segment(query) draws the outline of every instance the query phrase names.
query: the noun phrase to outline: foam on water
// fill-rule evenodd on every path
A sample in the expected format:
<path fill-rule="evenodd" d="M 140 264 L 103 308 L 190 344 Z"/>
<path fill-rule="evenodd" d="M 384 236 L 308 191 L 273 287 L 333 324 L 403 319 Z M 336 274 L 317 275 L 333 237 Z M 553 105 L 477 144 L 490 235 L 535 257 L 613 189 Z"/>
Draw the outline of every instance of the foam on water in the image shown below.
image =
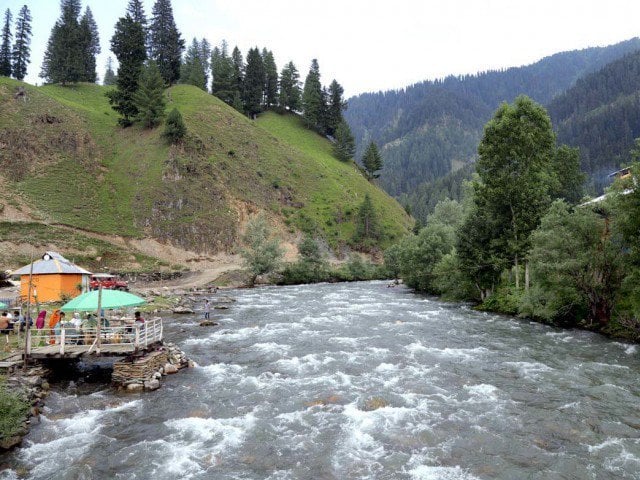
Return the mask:
<path fill-rule="evenodd" d="M 454 467 L 443 467 L 422 465 L 412 469 L 408 472 L 413 480 L 479 480 L 479 478 L 470 474 L 458 466 Z"/>

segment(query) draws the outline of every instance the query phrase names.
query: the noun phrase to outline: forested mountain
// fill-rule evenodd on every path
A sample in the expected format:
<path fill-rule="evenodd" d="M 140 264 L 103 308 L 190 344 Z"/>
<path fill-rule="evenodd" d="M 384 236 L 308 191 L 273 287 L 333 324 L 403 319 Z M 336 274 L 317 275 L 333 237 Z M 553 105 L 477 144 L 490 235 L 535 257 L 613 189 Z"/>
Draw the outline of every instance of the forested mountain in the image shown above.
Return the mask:
<path fill-rule="evenodd" d="M 594 190 L 600 190 L 607 182 L 607 174 L 616 169 L 624 162 L 635 138 L 640 137 L 640 51 L 627 55 L 605 66 L 598 71 L 579 79 L 572 88 L 554 99 L 549 106 L 549 111 L 558 134 L 558 141 L 580 148 L 582 169 L 589 174 Z"/>
<path fill-rule="evenodd" d="M 474 160 L 484 125 L 502 101 L 512 102 L 518 94 L 525 94 L 544 105 L 573 85 L 580 78 L 629 53 L 640 49 L 640 39 L 635 38 L 615 45 L 560 53 L 545 58 L 531 65 L 464 76 L 451 76 L 441 80 L 421 82 L 401 90 L 363 94 L 349 99 L 345 116 L 351 127 L 357 142 L 357 157 L 361 155 L 363 148 L 372 140 L 379 144 L 385 161 L 379 183 L 392 195 L 410 194 L 408 199 L 414 211 L 420 206 L 411 199 L 417 199 L 415 192 L 429 190 L 423 183 L 442 177 Z"/>

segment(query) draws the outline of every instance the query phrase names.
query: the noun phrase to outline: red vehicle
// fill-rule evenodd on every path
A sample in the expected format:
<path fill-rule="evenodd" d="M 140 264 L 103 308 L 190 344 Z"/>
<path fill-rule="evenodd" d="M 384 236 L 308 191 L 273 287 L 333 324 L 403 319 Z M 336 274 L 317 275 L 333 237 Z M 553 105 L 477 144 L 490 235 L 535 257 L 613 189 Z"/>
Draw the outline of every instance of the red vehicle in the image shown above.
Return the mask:
<path fill-rule="evenodd" d="M 117 290 L 128 291 L 128 286 L 127 282 L 119 278 L 115 275 L 104 273 L 99 273 L 91 276 L 91 279 L 89 285 L 91 290 L 98 290 L 101 285 L 103 289 L 112 289 Z"/>

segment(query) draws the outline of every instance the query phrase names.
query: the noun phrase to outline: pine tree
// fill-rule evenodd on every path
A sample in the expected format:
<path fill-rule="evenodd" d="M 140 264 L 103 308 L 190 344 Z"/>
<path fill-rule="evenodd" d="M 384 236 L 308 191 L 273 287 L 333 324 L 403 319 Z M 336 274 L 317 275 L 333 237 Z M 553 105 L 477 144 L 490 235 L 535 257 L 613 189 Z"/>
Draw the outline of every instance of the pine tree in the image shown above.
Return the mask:
<path fill-rule="evenodd" d="M 151 56 L 150 55 L 149 48 L 149 32 L 148 23 L 144 9 L 144 7 L 141 0 L 129 0 L 126 12 L 130 15 L 133 20 L 141 25 L 145 36 L 145 46 L 147 53 L 147 57 Z"/>
<path fill-rule="evenodd" d="M 301 96 L 302 92 L 299 79 L 300 77 L 298 71 L 293 62 L 290 61 L 288 64 L 283 67 L 280 77 L 280 87 L 279 104 L 280 108 L 291 111 L 292 112 L 299 111 L 301 107 Z"/>
<path fill-rule="evenodd" d="M 211 65 L 210 61 L 212 53 L 211 46 L 209 42 L 206 38 L 202 38 L 199 44 L 199 55 L 202 63 L 202 67 L 204 72 L 205 82 L 204 90 L 206 91 L 209 84 L 209 80 L 211 73 Z"/>
<path fill-rule="evenodd" d="M 211 87 L 212 93 L 229 105 L 233 105 L 236 91 L 236 77 L 233 60 L 229 55 L 226 41 L 223 40 L 220 47 L 214 47 L 211 57 L 211 62 L 212 82 Z"/>
<path fill-rule="evenodd" d="M 99 40 L 99 35 L 97 25 L 89 7 L 87 6 L 83 15 L 79 22 L 80 34 L 80 43 L 82 47 L 83 73 L 80 80 L 83 81 L 93 83 L 97 81 L 96 64 L 96 57 L 101 51 Z"/>
<path fill-rule="evenodd" d="M 186 84 L 193 85 L 206 91 L 207 78 L 206 77 L 206 68 L 204 62 L 204 58 L 201 57 L 202 53 L 200 46 L 200 42 L 194 37 L 191 44 L 187 50 L 181 69 L 180 82 Z"/>
<path fill-rule="evenodd" d="M 186 134 L 187 130 L 181 114 L 180 113 L 177 108 L 174 108 L 167 117 L 165 124 L 165 129 L 162 135 L 170 144 L 175 144 L 181 141 Z"/>
<path fill-rule="evenodd" d="M 278 97 L 278 72 L 273 53 L 263 48 L 262 56 L 264 65 L 265 77 L 265 81 L 264 104 L 267 109 L 277 105 Z"/>
<path fill-rule="evenodd" d="M 346 108 L 346 103 L 343 98 L 344 90 L 342 86 L 334 79 L 329 87 L 328 96 L 328 101 L 325 130 L 328 135 L 333 135 L 337 127 L 343 119 L 342 111 Z"/>
<path fill-rule="evenodd" d="M 0 76 L 11 76 L 12 72 L 12 65 L 11 44 L 12 38 L 11 27 L 12 15 L 10 9 L 7 8 L 5 12 L 4 23 L 2 31 L 2 42 L 0 45 Z"/>
<path fill-rule="evenodd" d="M 25 4 L 21 9 L 16 20 L 15 35 L 15 41 L 12 53 L 12 72 L 14 77 L 19 80 L 23 80 L 27 73 L 27 67 L 30 62 L 30 45 L 32 33 L 31 24 L 32 18 L 28 7 Z"/>
<path fill-rule="evenodd" d="M 114 71 L 113 72 L 112 58 L 108 57 L 106 65 L 106 68 L 104 77 L 103 81 L 103 85 L 108 86 L 115 85 L 117 80 L 117 78 Z"/>
<path fill-rule="evenodd" d="M 150 58 L 155 61 L 166 84 L 171 85 L 175 83 L 180 77 L 181 56 L 185 46 L 184 40 L 181 37 L 174 20 L 172 8 L 170 0 L 157 0 L 153 7 L 151 23 L 149 29 L 149 42 Z"/>
<path fill-rule="evenodd" d="M 303 118 L 308 128 L 321 129 L 321 123 L 323 115 L 323 95 L 320 77 L 319 65 L 317 59 L 313 59 L 310 69 L 305 81 L 302 97 Z"/>
<path fill-rule="evenodd" d="M 138 114 L 138 110 L 133 100 L 133 96 L 137 89 L 141 70 L 146 57 L 145 34 L 141 24 L 133 20 L 131 16 L 127 13 L 125 17 L 120 18 L 115 27 L 115 32 L 111 40 L 111 49 L 118 59 L 119 65 L 116 85 L 118 89 L 107 92 L 112 108 L 120 114 L 119 124 L 123 126 L 129 126 Z"/>
<path fill-rule="evenodd" d="M 380 230 L 377 215 L 371 199 L 368 192 L 358 210 L 356 221 L 356 227 L 354 235 L 354 242 L 361 244 L 368 243 L 367 241 L 378 239 L 380 236 Z"/>
<path fill-rule="evenodd" d="M 242 97 L 245 111 L 251 116 L 259 113 L 262 109 L 262 103 L 265 81 L 265 73 L 263 61 L 259 49 L 256 47 L 248 51 L 246 69 L 244 81 L 244 89 Z"/>
<path fill-rule="evenodd" d="M 84 77 L 83 51 L 81 30 L 78 20 L 81 8 L 80 0 L 61 0 L 61 16 L 52 29 L 45 53 L 40 76 L 50 83 L 59 83 L 64 84 L 81 81 Z"/>
<path fill-rule="evenodd" d="M 243 56 L 241 52 L 237 46 L 233 50 L 231 55 L 234 71 L 234 91 L 233 96 L 236 97 L 236 92 L 239 96 L 244 89 L 244 84 L 245 66 Z"/>
<path fill-rule="evenodd" d="M 364 154 L 362 159 L 362 163 L 369 178 L 378 178 L 380 174 L 376 174 L 377 171 L 381 170 L 382 166 L 382 158 L 379 152 L 377 145 L 372 141 L 368 146 Z"/>
<path fill-rule="evenodd" d="M 349 126 L 346 121 L 342 120 L 338 125 L 334 132 L 335 141 L 333 148 L 334 155 L 341 161 L 347 161 L 353 158 L 355 151 L 355 140 L 352 134 Z"/>
<path fill-rule="evenodd" d="M 163 79 L 156 64 L 153 60 L 149 60 L 143 68 L 140 76 L 139 87 L 133 96 L 133 100 L 137 108 L 138 112 L 136 119 L 142 122 L 146 128 L 153 128 L 160 124 L 162 117 L 163 119 L 166 103 L 164 97 Z"/>

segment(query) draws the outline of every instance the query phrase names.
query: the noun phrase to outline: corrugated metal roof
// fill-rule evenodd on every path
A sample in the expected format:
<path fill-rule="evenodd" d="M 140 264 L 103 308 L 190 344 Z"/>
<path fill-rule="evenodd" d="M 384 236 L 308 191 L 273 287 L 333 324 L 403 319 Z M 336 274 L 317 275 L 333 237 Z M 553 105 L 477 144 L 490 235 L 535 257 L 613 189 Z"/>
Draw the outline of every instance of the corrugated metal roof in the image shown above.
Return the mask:
<path fill-rule="evenodd" d="M 33 262 L 33 274 L 83 274 L 90 275 L 90 272 L 72 263 L 57 252 L 46 252 L 42 258 Z M 29 275 L 31 268 L 31 264 L 30 264 L 12 272 L 11 275 Z"/>

